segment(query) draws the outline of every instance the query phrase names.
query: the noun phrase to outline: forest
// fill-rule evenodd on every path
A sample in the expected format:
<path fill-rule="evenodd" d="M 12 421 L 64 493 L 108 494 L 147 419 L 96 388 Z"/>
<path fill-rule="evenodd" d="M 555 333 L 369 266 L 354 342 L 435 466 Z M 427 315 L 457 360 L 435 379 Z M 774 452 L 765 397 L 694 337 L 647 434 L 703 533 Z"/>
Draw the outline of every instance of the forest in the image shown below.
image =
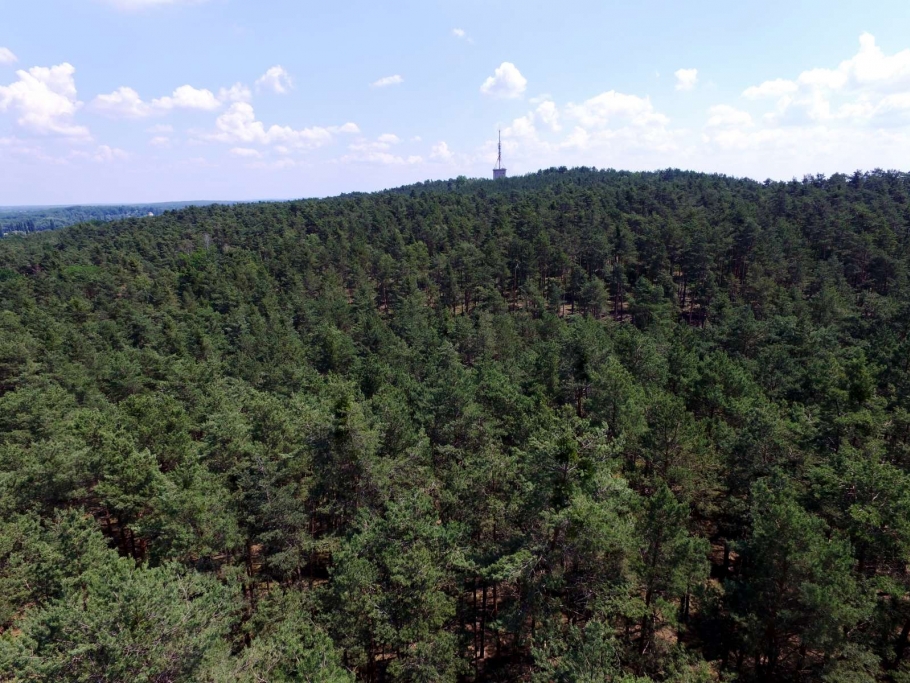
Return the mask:
<path fill-rule="evenodd" d="M 766 182 L 672 170 L 648 173 L 556 168 L 495 182 L 462 178 L 329 199 L 179 209 L 154 218 L 87 223 L 0 241 L 0 680 L 156 683 L 364 682 L 701 683 L 736 681 L 859 683 L 910 682 L 910 174 L 881 171 Z"/>
<path fill-rule="evenodd" d="M 0 236 L 11 234 L 30 233 L 56 229 L 83 222 L 98 221 L 110 221 L 140 217 L 157 216 L 167 211 L 181 209 L 189 206 L 210 204 L 213 202 L 170 202 L 166 203 L 131 205 L 112 205 L 57 207 L 0 207 Z"/>

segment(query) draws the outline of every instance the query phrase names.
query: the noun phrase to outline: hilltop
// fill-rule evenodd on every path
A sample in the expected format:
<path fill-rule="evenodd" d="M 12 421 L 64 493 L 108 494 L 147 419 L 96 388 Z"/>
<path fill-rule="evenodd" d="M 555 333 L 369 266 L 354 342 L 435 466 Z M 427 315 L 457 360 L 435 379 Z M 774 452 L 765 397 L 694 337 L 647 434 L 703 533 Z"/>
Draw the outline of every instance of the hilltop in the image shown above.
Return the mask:
<path fill-rule="evenodd" d="M 5 680 L 334 681 L 886 681 L 910 675 L 910 577 L 910 175 L 883 171 L 770 183 L 674 170 L 640 173 L 583 169 L 551 169 L 495 182 L 462 178 L 329 199 L 177 208 L 160 216 L 81 224 L 0 243 L 0 676 Z"/>

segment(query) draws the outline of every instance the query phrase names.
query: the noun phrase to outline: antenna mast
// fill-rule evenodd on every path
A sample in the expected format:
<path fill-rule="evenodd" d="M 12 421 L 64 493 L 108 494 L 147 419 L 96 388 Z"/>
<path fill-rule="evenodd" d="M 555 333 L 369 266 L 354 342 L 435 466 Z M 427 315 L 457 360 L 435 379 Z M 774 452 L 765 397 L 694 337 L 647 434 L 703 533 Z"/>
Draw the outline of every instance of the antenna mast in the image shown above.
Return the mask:
<path fill-rule="evenodd" d="M 507 169 L 502 167 L 502 153 L 501 134 L 501 130 L 499 131 L 498 152 L 497 165 L 493 172 L 494 176 L 494 181 L 506 177 Z"/>
<path fill-rule="evenodd" d="M 502 169 L 502 155 L 501 134 L 501 130 L 499 131 L 498 152 L 497 169 Z"/>

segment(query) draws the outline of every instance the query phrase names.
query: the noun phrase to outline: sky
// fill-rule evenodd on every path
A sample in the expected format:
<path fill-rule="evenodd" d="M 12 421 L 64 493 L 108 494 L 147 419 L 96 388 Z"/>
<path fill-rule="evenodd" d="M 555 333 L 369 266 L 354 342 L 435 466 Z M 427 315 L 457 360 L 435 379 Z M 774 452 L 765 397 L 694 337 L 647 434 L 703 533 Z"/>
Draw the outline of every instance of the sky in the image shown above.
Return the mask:
<path fill-rule="evenodd" d="M 505 165 L 513 176 L 552 166 L 587 166 L 635 170 L 682 168 L 765 180 L 879 168 L 910 170 L 910 4 L 906 0 L 846 1 L 584 0 L 344 0 L 0 0 L 0 205 L 282 199 L 376 190 L 431 179 L 492 176 L 500 129 Z"/>

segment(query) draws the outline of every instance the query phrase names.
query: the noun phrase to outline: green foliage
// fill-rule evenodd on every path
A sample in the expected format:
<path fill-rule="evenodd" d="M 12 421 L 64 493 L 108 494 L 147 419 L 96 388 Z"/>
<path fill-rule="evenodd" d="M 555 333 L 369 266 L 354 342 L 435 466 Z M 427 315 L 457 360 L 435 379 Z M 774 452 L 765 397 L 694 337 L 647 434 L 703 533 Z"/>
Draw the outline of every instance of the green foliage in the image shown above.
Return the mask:
<path fill-rule="evenodd" d="M 460 179 L 327 200 L 179 208 L 149 220 L 62 210 L 69 220 L 100 220 L 0 242 L 0 679 L 17 681 L 693 681 L 899 681 L 910 668 L 910 178 L 888 171 L 767 184 L 677 171 L 634 173 L 562 168 L 495 183 Z"/>
<path fill-rule="evenodd" d="M 235 618 L 233 597 L 230 589 L 214 579 L 169 564 L 156 568 L 136 567 L 133 562 L 99 546 L 100 535 L 72 515 L 56 523 L 44 542 L 21 550 L 31 555 L 24 563 L 20 555 L 12 569 L 21 576 L 19 583 L 33 592 L 40 602 L 16 622 L 16 630 L 0 641 L 0 674 L 10 681 L 58 681 L 62 680 L 123 681 L 196 681 L 210 661 L 226 655 L 226 637 Z M 29 579 L 35 573 L 43 582 L 34 587 Z"/>

